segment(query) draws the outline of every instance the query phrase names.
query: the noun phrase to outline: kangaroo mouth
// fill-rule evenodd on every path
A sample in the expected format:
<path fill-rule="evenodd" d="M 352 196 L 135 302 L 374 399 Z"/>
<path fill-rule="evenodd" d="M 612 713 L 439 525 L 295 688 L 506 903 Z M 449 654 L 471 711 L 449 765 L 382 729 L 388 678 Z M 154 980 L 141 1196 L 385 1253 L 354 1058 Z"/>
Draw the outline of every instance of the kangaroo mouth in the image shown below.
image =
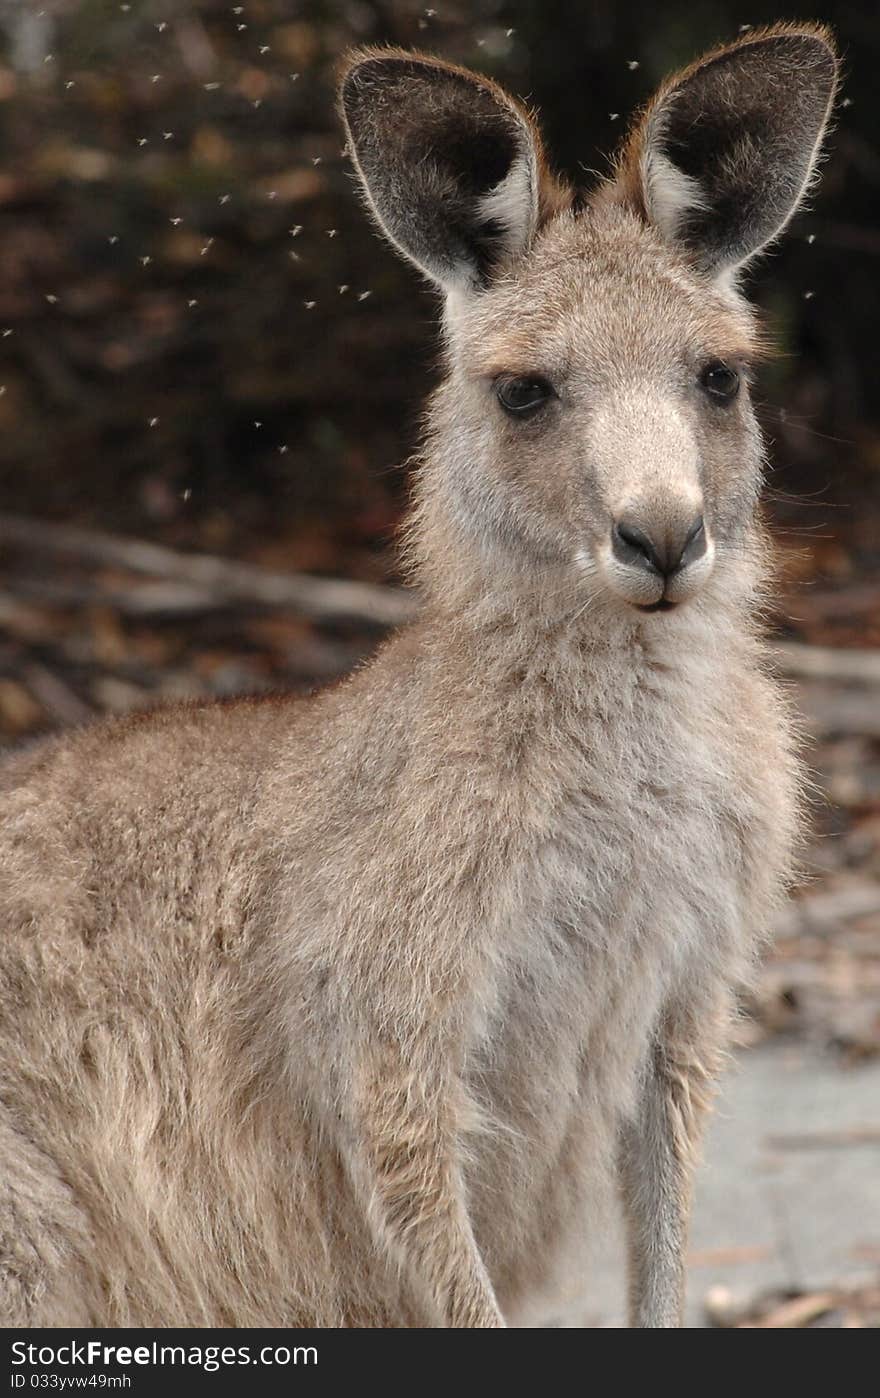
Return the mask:
<path fill-rule="evenodd" d="M 645 613 L 653 613 L 675 609 L 678 604 L 664 597 L 651 604 L 635 604 L 639 610 Z"/>

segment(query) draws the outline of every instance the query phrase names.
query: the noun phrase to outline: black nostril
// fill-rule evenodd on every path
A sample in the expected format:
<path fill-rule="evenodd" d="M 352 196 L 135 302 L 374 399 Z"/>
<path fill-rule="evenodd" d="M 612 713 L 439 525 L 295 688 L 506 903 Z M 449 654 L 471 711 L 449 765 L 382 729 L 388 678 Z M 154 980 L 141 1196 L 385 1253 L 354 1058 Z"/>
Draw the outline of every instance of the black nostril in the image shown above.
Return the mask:
<path fill-rule="evenodd" d="M 707 545 L 703 516 L 699 516 L 687 534 L 685 541 L 676 565 L 676 571 L 681 570 L 689 564 L 694 562 L 705 554 Z"/>
<path fill-rule="evenodd" d="M 652 572 L 660 573 L 664 571 L 654 543 L 641 529 L 625 521 L 616 523 L 612 531 L 612 551 L 619 561 L 624 563 L 648 568 Z"/>

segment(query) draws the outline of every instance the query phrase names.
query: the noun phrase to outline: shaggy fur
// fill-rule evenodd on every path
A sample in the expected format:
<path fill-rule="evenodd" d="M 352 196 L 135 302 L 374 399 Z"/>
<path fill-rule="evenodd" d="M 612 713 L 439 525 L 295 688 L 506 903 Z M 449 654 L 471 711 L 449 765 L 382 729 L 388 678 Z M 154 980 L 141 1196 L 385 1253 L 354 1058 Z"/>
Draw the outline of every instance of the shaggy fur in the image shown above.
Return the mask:
<path fill-rule="evenodd" d="M 367 181 L 373 154 L 387 149 L 394 179 L 369 190 L 377 218 L 446 288 L 447 377 L 433 401 L 407 549 L 425 599 L 423 615 L 342 686 L 313 698 L 175 707 L 70 733 L 10 761 L 0 773 L 0 1320 L 8 1325 L 495 1326 L 536 1321 L 579 1281 L 601 1191 L 618 1181 L 629 1226 L 633 1325 L 679 1325 L 689 1184 L 698 1129 L 725 1036 L 730 999 L 779 903 L 790 867 L 799 781 L 784 704 L 766 670 L 754 620 L 768 553 L 755 514 L 762 452 L 745 385 L 730 406 L 710 402 L 698 378 L 707 360 L 745 365 L 757 342 L 751 314 L 728 285 L 701 267 L 673 221 L 657 228 L 633 188 L 641 158 L 576 213 L 547 173 L 525 117 L 489 83 L 412 55 L 371 55 L 353 61 L 342 93 L 352 150 Z M 624 510 L 656 533 L 703 512 L 708 550 L 666 585 L 674 609 L 652 612 L 658 581 L 612 556 L 611 529 Z M 819 62 L 796 64 L 782 38 L 834 62 L 823 30 L 769 31 L 765 82 L 815 85 Z M 545 376 L 556 396 L 526 421 L 508 418 L 494 396 L 499 373 Z M 414 219 L 407 220 L 406 153 L 392 142 L 424 124 Z M 489 263 L 473 234 L 487 210 L 502 227 Z M 483 131 L 480 178 L 471 169 L 473 122 Z M 815 151 L 831 92 L 827 99 L 802 141 Z M 767 162 L 785 158 L 786 142 L 768 143 Z M 743 119 L 757 87 L 750 62 Z M 443 89 L 442 131 L 429 126 Z M 473 102 L 448 98 L 471 82 Z"/>

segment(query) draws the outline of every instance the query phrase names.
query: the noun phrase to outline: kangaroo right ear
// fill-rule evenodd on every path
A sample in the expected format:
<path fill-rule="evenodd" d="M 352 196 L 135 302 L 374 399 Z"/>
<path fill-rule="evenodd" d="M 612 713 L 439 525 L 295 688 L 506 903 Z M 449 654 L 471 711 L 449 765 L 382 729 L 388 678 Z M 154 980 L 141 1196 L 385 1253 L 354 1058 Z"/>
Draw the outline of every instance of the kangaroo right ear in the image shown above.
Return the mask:
<path fill-rule="evenodd" d="M 552 183 L 544 172 L 540 138 L 526 111 L 491 81 L 434 59 L 396 51 L 368 50 L 353 57 L 341 83 L 341 106 L 350 152 L 376 220 L 392 243 L 445 291 L 473 289 L 485 285 L 499 266 L 521 254 L 528 246 L 539 223 L 542 182 Z"/>
<path fill-rule="evenodd" d="M 749 32 L 729 46 L 720 48 L 664 83 L 630 138 L 619 167 L 617 187 L 668 240 L 684 248 L 703 270 L 722 275 L 746 262 L 779 234 L 803 199 L 813 176 L 836 88 L 839 67 L 830 33 L 819 25 L 780 24 Z"/>

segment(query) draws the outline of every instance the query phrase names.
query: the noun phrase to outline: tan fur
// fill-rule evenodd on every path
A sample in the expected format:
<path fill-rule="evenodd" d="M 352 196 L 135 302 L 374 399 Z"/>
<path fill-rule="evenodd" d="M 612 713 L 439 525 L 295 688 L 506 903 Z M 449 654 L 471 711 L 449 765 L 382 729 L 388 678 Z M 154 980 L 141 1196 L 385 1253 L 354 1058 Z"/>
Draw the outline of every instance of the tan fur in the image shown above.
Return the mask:
<path fill-rule="evenodd" d="M 180 706 L 75 732 L 13 760 L 0 775 L 0 1317 L 7 1324 L 145 1325 L 498 1326 L 553 1316 L 554 1298 L 582 1277 L 599 1198 L 619 1178 L 629 1225 L 634 1325 L 679 1324 L 691 1157 L 735 987 L 772 921 L 790 869 L 799 779 L 784 702 L 766 673 L 755 617 L 769 555 L 755 513 L 761 447 L 745 388 L 734 409 L 708 410 L 691 380 L 706 357 L 747 358 L 756 338 L 747 307 L 647 224 L 637 204 L 600 197 L 579 214 L 548 200 L 529 248 L 473 294 L 450 291 L 446 322 L 448 376 L 432 403 L 407 550 L 426 599 L 422 616 L 343 685 L 309 700 Z M 654 614 L 637 610 L 639 580 L 608 559 L 609 522 L 635 500 L 652 526 L 702 504 L 713 553 L 670 585 L 682 606 Z M 560 393 L 542 422 L 510 423 L 493 397 L 494 374 L 546 373 Z"/>

